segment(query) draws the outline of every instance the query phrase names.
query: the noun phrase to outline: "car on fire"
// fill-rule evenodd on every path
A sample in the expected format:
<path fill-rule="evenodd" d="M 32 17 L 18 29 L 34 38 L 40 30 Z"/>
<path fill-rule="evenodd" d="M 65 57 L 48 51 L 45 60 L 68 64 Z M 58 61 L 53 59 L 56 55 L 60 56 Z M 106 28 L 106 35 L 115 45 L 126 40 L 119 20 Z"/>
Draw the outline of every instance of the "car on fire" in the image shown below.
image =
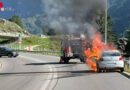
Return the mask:
<path fill-rule="evenodd" d="M 100 71 L 106 69 L 104 70 L 116 69 L 120 69 L 121 72 L 125 71 L 124 70 L 124 62 L 123 57 L 122 57 L 120 52 L 119 51 L 111 50 L 109 51 L 104 51 L 102 52 L 100 60 L 97 62 L 97 71 L 100 72 Z"/>

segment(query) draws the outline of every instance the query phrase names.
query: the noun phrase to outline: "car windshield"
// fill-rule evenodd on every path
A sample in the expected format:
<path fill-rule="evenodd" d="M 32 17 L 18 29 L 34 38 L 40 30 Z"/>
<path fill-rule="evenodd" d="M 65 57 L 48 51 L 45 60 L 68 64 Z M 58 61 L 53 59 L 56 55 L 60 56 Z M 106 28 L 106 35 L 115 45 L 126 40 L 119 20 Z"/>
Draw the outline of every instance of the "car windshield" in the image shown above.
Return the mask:
<path fill-rule="evenodd" d="M 120 53 L 118 52 L 106 52 L 101 55 L 103 56 L 120 56 Z"/>
<path fill-rule="evenodd" d="M 8 51 L 12 51 L 10 48 L 6 47 L 5 46 L 5 50 Z"/>

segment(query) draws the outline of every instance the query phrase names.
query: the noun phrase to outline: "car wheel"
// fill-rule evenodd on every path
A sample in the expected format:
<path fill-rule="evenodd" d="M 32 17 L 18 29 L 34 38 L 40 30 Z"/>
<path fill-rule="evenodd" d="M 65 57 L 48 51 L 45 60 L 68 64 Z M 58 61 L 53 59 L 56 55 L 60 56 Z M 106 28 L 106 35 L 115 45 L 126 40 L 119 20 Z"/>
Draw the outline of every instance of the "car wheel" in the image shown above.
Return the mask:
<path fill-rule="evenodd" d="M 65 64 L 68 64 L 69 63 L 69 59 L 65 58 L 64 61 Z"/>
<path fill-rule="evenodd" d="M 97 72 L 100 73 L 101 71 L 101 69 L 99 68 L 97 68 Z"/>
<path fill-rule="evenodd" d="M 101 68 L 100 70 L 99 66 L 97 62 L 97 72 L 100 73 L 101 72 Z"/>
<path fill-rule="evenodd" d="M 8 57 L 11 58 L 12 56 L 12 54 L 8 54 Z"/>
<path fill-rule="evenodd" d="M 18 56 L 13 56 L 16 57 Z"/>
<path fill-rule="evenodd" d="M 124 68 L 122 68 L 121 67 L 120 72 L 124 72 Z"/>
<path fill-rule="evenodd" d="M 81 58 L 80 56 L 80 60 L 82 63 L 86 63 L 85 59 L 86 58 L 82 56 Z"/>

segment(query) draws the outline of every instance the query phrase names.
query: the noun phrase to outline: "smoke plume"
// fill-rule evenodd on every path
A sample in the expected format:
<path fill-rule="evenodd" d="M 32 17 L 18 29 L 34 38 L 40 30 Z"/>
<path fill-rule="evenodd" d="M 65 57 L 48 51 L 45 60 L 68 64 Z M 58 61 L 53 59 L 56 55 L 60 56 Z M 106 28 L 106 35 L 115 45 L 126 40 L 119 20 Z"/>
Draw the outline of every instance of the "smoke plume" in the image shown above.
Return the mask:
<path fill-rule="evenodd" d="M 105 0 L 42 0 L 42 1 L 44 4 L 45 13 L 47 14 L 48 19 L 50 26 L 50 28 L 54 29 L 58 32 L 73 34 L 77 34 L 86 33 L 91 38 L 93 38 L 97 29 L 98 29 L 98 24 L 97 26 L 96 20 L 99 19 L 100 15 L 100 14 L 104 13 L 105 8 L 106 8 L 105 4 Z"/>

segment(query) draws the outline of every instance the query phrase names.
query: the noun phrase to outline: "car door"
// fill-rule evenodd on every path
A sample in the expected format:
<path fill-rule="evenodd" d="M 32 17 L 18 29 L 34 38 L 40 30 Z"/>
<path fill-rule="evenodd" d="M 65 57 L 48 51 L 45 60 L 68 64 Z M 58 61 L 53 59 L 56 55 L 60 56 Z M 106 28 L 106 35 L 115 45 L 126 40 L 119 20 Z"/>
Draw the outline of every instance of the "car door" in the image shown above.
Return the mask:
<path fill-rule="evenodd" d="M 5 49 L 4 48 L 0 48 L 0 55 L 5 55 Z"/>

